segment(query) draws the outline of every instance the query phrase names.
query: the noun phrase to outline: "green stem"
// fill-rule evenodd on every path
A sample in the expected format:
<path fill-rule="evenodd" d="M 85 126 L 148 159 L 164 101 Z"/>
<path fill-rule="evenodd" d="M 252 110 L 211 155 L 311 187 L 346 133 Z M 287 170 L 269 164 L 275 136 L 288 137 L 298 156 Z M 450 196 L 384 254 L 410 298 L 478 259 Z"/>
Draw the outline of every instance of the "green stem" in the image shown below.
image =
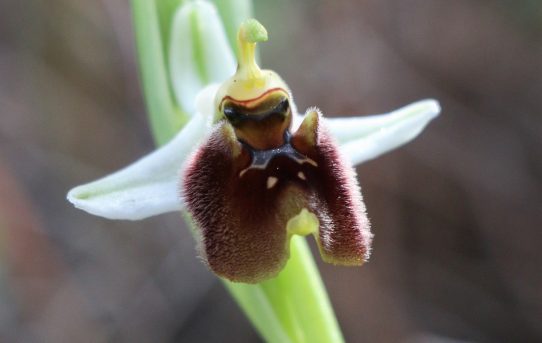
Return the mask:
<path fill-rule="evenodd" d="M 289 262 L 277 278 L 259 284 L 253 285 L 223 281 L 227 288 L 261 336 L 268 342 L 277 343 L 331 343 L 339 343 L 344 341 L 319 273 L 305 239 L 295 235 L 291 242 Z M 174 136 L 182 126 L 186 118 L 175 105 L 171 94 L 165 59 L 164 36 L 160 34 L 161 28 L 159 20 L 164 15 L 171 19 L 171 13 L 165 13 L 164 8 L 169 8 L 177 0 L 132 0 L 134 22 L 141 70 L 143 87 L 153 134 L 157 144 L 162 145 Z M 185 220 L 189 225 L 191 220 Z M 156 8 L 162 8 L 159 12 Z"/>
<path fill-rule="evenodd" d="M 321 278 L 305 238 L 298 236 L 293 236 L 291 243 L 291 256 L 284 270 L 274 279 L 255 285 L 232 283 L 224 280 L 226 286 L 243 309 L 253 324 L 268 342 L 293 342 L 298 343 L 323 342 L 343 342 L 343 338 Z"/>

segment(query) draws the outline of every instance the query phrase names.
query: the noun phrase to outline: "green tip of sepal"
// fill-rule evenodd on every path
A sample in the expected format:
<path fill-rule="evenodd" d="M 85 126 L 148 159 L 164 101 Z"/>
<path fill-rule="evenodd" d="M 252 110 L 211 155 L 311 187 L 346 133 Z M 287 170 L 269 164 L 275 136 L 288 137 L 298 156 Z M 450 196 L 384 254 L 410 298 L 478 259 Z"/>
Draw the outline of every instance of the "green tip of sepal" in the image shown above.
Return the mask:
<path fill-rule="evenodd" d="M 243 41 L 250 43 L 256 43 L 263 42 L 268 40 L 268 34 L 265 28 L 260 22 L 253 18 L 251 18 L 244 21 L 241 25 L 239 31 L 239 38 Z"/>

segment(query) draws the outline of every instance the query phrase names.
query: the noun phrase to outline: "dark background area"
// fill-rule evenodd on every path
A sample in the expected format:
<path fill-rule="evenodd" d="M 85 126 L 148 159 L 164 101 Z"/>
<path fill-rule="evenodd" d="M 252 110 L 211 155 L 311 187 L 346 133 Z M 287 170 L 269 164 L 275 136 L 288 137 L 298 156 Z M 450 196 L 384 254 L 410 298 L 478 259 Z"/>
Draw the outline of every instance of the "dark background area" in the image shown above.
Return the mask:
<path fill-rule="evenodd" d="M 458 0 L 284 1 L 255 2 L 256 15 L 270 31 L 270 41 L 261 46 L 262 65 L 275 70 L 289 83 L 300 109 L 316 105 L 326 114 L 369 114 L 386 112 L 415 100 L 432 97 L 440 100 L 444 111 L 413 143 L 357 168 L 376 237 L 371 262 L 360 269 L 319 264 L 347 342 L 542 342 L 542 3 L 534 0 Z M 116 170 L 153 149 L 138 80 L 129 5 L 125 0 L 78 1 L 62 0 L 0 0 L 0 342 L 257 342 L 261 341 L 219 282 L 198 260 L 192 237 L 176 213 L 137 222 L 108 221 L 74 209 L 64 198 L 68 189 Z"/>

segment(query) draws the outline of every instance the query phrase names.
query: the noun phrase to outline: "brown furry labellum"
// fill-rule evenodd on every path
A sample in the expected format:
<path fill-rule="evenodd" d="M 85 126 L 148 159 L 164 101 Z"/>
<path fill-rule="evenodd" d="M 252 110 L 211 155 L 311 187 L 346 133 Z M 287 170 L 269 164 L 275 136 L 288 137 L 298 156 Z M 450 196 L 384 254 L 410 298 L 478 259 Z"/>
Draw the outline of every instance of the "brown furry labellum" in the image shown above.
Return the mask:
<path fill-rule="evenodd" d="M 211 269 L 220 276 L 235 282 L 255 283 L 276 276 L 288 260 L 290 236 L 286 229 L 288 221 L 305 209 L 317 216 L 319 227 L 315 235 L 323 259 L 327 262 L 342 265 L 361 265 L 369 256 L 372 236 L 363 201 L 353 168 L 341 158 L 336 144 L 326 129 L 317 110 L 309 110 L 298 130 L 293 135 L 290 131 L 292 116 L 289 93 L 283 89 L 274 89 L 251 101 L 240 101 L 226 96 L 219 104 L 219 110 L 223 115 L 208 138 L 195 153 L 186 170 L 182 190 L 188 210 L 200 231 L 202 239 L 202 254 Z"/>

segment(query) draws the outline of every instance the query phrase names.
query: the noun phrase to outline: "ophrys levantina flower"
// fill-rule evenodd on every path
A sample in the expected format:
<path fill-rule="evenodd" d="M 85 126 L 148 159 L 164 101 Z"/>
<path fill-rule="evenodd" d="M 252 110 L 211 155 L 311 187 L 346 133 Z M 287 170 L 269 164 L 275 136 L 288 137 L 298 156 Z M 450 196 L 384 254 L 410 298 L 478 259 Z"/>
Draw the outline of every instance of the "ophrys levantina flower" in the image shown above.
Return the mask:
<path fill-rule="evenodd" d="M 185 173 L 182 189 L 187 207 L 201 232 L 203 254 L 211 269 L 217 274 L 233 281 L 253 283 L 275 276 L 287 262 L 290 236 L 296 234 L 303 235 L 314 234 L 324 261 L 345 265 L 360 265 L 368 258 L 372 236 L 361 195 L 352 166 L 342 158 L 337 145 L 327 130 L 325 123 L 317 109 L 309 109 L 297 130 L 291 130 L 295 108 L 289 89 L 282 79 L 272 71 L 260 69 L 253 58 L 256 43 L 267 39 L 267 32 L 256 20 L 249 20 L 241 26 L 238 35 L 240 58 L 236 74 L 222 84 L 214 100 L 218 121 L 209 137 L 197 150 Z"/>
<path fill-rule="evenodd" d="M 178 96 L 178 105 L 189 111 L 189 120 L 168 143 L 123 169 L 93 182 L 73 188 L 67 198 L 77 207 L 90 213 L 111 219 L 139 220 L 166 212 L 189 210 L 198 226 L 202 253 L 215 273 L 236 281 L 257 282 L 271 277 L 280 271 L 288 257 L 288 245 L 290 236 L 314 234 L 324 260 L 335 264 L 359 265 L 367 258 L 371 237 L 364 207 L 352 166 L 375 158 L 412 140 L 441 111 L 437 101 L 423 100 L 388 113 L 379 115 L 323 118 L 316 109 L 309 109 L 304 117 L 298 113 L 288 88 L 275 72 L 258 69 L 253 56 L 256 42 L 266 39 L 265 30 L 256 22 L 248 22 L 240 31 L 241 58 L 237 72 L 232 62 L 234 58 L 219 25 L 211 25 L 214 30 L 203 30 L 212 36 L 209 63 L 220 63 L 214 67 L 213 80 L 223 80 L 226 74 L 236 74 L 221 85 L 205 83 L 203 79 L 196 82 L 194 71 L 186 66 L 171 68 L 173 86 L 186 83 L 199 95 L 193 99 Z M 175 36 L 175 30 L 171 40 L 185 42 L 179 46 L 171 44 L 171 65 L 186 61 L 178 55 L 197 56 L 194 47 L 198 45 L 188 39 L 192 35 Z M 210 10 L 208 2 L 187 2 L 185 6 L 195 6 L 199 9 Z M 179 10 L 179 22 L 183 23 L 188 12 Z M 199 25 L 206 24 L 210 18 L 206 17 Z M 341 154 L 348 158 L 348 163 L 341 158 Z M 176 93 L 185 94 L 183 87 Z M 339 150 L 332 138 L 337 138 Z"/>

